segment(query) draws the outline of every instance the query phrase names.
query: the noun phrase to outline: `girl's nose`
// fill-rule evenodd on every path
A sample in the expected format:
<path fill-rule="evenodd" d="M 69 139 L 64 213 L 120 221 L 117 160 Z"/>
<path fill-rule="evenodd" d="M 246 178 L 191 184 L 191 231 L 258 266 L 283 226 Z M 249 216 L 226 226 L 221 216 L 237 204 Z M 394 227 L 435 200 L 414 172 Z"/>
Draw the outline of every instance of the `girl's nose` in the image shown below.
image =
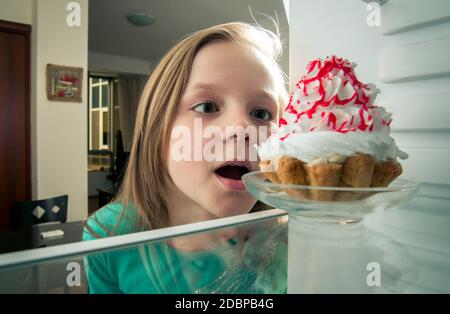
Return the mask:
<path fill-rule="evenodd" d="M 254 127 L 246 113 L 239 110 L 238 112 L 234 111 L 235 112 L 230 112 L 227 121 L 228 122 L 225 126 L 227 140 L 239 139 L 243 138 L 244 134 L 245 141 L 249 141 L 249 127 Z"/>
<path fill-rule="evenodd" d="M 234 130 L 228 134 L 228 138 L 227 139 L 231 141 L 232 140 L 238 140 L 240 135 L 239 134 L 240 130 Z M 247 143 L 249 141 L 250 137 L 248 133 L 246 132 L 242 134 L 245 136 L 244 139 Z"/>

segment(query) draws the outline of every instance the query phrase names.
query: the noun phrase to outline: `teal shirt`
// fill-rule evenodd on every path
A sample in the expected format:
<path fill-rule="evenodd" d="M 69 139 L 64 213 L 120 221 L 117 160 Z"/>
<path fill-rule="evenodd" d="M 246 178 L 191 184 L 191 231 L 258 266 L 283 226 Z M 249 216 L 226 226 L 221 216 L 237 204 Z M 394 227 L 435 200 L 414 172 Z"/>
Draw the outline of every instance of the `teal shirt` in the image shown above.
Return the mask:
<path fill-rule="evenodd" d="M 261 225 L 256 227 L 256 231 L 243 247 L 236 239 L 230 239 L 227 244 L 210 250 L 199 252 L 186 252 L 177 250 L 163 242 L 145 244 L 130 248 L 89 255 L 85 257 L 85 266 L 89 289 L 89 293 L 286 293 L 287 281 L 287 224 L 277 224 L 269 229 Z M 83 234 L 83 240 L 91 240 L 99 237 L 107 237 L 112 231 L 116 236 L 132 232 L 134 223 L 132 211 L 126 212 L 118 225 L 122 204 L 114 203 L 101 209 L 88 219 L 87 223 L 90 228 L 85 228 Z"/>

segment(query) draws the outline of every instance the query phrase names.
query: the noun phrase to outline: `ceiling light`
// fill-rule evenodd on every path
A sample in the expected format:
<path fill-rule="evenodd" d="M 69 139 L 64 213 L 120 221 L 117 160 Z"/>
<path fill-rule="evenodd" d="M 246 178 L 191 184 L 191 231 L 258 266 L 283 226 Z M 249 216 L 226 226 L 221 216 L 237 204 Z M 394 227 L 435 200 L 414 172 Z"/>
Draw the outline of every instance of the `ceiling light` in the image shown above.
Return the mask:
<path fill-rule="evenodd" d="M 131 13 L 126 16 L 126 19 L 132 24 L 136 26 L 146 26 L 152 24 L 155 20 L 155 19 L 152 15 L 145 13 Z"/>

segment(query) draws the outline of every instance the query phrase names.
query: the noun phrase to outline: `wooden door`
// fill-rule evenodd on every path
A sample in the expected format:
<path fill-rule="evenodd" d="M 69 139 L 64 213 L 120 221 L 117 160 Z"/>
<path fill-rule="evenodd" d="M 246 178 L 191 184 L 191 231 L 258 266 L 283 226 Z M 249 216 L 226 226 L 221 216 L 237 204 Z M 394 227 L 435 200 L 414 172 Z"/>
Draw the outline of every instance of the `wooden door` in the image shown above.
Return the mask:
<path fill-rule="evenodd" d="M 15 201 L 31 199 L 31 175 L 30 144 L 30 39 L 31 29 L 30 25 L 9 22 L 0 20 L 0 230 L 9 226 L 10 220 L 10 207 Z"/>

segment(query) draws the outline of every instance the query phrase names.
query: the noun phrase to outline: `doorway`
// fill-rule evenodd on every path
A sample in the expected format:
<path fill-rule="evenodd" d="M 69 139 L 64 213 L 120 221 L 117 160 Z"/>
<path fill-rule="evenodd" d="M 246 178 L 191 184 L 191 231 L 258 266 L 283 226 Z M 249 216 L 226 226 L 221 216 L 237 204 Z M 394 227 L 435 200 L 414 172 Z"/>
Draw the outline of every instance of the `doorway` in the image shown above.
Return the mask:
<path fill-rule="evenodd" d="M 31 25 L 17 23 L 0 20 L 0 230 L 7 228 L 10 224 L 10 208 L 15 201 L 31 200 L 31 169 L 30 146 L 30 45 Z"/>

